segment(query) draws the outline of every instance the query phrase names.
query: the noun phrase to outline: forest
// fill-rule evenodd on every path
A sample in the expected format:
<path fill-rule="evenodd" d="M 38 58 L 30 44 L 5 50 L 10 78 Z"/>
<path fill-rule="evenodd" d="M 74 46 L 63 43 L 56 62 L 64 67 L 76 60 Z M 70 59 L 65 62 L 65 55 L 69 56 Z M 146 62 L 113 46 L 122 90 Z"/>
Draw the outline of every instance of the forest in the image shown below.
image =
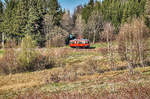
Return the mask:
<path fill-rule="evenodd" d="M 58 0 L 0 0 L 0 98 L 5 99 L 38 99 L 63 99 L 149 99 L 150 95 L 150 89 L 149 85 L 150 81 L 150 10 L 150 0 L 91 0 L 86 4 L 82 5 L 78 5 L 75 9 L 73 14 L 68 10 L 61 7 Z M 87 49 L 75 48 L 70 48 L 69 45 L 70 35 L 76 38 L 80 38 L 89 39 L 91 47 Z"/>
<path fill-rule="evenodd" d="M 139 18 L 142 19 L 142 20 L 147 27 L 150 27 L 149 22 L 149 1 L 143 0 L 105 0 L 102 2 L 91 0 L 90 0 L 88 4 L 84 5 L 79 5 L 76 9 L 73 15 L 70 15 L 70 12 L 65 10 L 66 9 L 62 9 L 57 0 L 5 0 L 5 2 L 0 1 L 0 20 L 1 47 L 4 47 L 5 42 L 11 42 L 13 41 L 18 45 L 21 40 L 26 36 L 24 35 L 29 35 L 31 36 L 33 40 L 35 40 L 38 46 L 42 47 L 46 46 L 46 43 L 54 42 L 61 39 L 62 37 L 64 41 L 62 41 L 65 45 L 65 41 L 67 38 L 68 34 L 81 35 L 85 38 L 90 39 L 90 41 L 94 43 L 97 42 L 102 41 L 106 38 L 101 34 L 103 34 L 104 28 L 107 23 L 110 23 L 114 29 L 114 34 L 118 35 L 120 30 L 121 26 L 126 23 L 131 22 L 131 20 Z M 54 46 L 58 45 L 52 44 L 50 45 Z M 62 44 L 58 46 L 65 46 Z"/>

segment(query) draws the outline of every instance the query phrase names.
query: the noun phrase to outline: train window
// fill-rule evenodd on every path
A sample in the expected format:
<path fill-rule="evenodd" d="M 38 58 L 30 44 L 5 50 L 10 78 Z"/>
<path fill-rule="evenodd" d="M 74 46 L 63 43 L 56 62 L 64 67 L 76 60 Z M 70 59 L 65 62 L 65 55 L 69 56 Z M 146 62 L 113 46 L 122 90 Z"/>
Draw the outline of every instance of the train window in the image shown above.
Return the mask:
<path fill-rule="evenodd" d="M 88 44 L 89 42 L 90 41 L 85 41 L 85 44 Z"/>
<path fill-rule="evenodd" d="M 78 44 L 82 44 L 82 41 L 79 41 Z"/>
<path fill-rule="evenodd" d="M 70 41 L 70 44 L 74 44 L 74 42 L 72 41 Z"/>

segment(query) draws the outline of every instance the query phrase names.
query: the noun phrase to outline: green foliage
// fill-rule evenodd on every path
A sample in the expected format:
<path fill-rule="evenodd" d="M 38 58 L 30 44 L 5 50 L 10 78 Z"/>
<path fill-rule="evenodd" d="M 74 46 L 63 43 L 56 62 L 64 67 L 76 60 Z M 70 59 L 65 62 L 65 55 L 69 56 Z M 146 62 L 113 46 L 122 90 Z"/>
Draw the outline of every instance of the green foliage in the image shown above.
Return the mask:
<path fill-rule="evenodd" d="M 145 8 L 144 10 L 145 2 L 147 0 L 127 0 L 129 1 L 125 0 L 127 1 L 119 0 L 104 0 L 101 5 L 100 7 L 96 7 L 100 9 L 98 10 L 103 13 L 101 14 L 104 16 L 104 20 L 108 22 L 110 22 L 115 26 L 116 30 L 117 31 L 118 31 L 121 23 L 123 23 L 127 22 L 128 18 L 133 19 L 131 18 L 138 17 L 144 15 Z M 95 5 L 98 6 L 100 5 Z"/>
<path fill-rule="evenodd" d="M 101 13 L 102 13 L 104 20 L 104 21 L 109 22 L 111 22 L 115 27 L 116 32 L 120 31 L 119 30 L 120 25 L 123 23 L 124 24 L 130 17 L 131 21 L 134 17 L 139 17 L 143 15 L 144 15 L 145 9 L 144 10 L 146 0 L 130 0 L 126 1 L 120 0 L 104 0 L 102 3 L 98 1 L 95 2 L 97 3 L 92 3 L 92 0 L 86 5 L 85 5 L 83 9 L 82 10 L 82 18 L 87 24 L 89 18 L 92 14 L 92 12 L 97 11 Z"/>
<path fill-rule="evenodd" d="M 46 35 L 51 31 L 52 27 L 58 26 L 61 27 L 63 23 L 62 21 L 63 11 L 58 2 L 58 0 L 5 0 L 3 4 L 1 0 L 0 1 L 0 33 L 1 39 L 3 43 L 9 40 L 14 39 L 19 43 L 26 34 L 31 35 L 32 38 L 36 41 L 39 46 L 44 46 L 44 45 L 46 41 Z M 146 23 L 150 28 L 149 12 L 150 8 L 149 10 L 150 1 L 148 0 L 103 0 L 103 2 L 91 0 L 89 0 L 89 3 L 78 9 L 80 11 L 77 11 L 79 15 L 78 16 L 82 15 L 82 19 L 85 21 L 83 23 L 88 25 L 91 22 L 88 22 L 90 17 L 93 16 L 93 12 L 96 12 L 101 13 L 102 18 L 103 16 L 103 21 L 112 23 L 115 28 L 116 33 L 118 33 L 120 28 L 120 25 L 126 23 L 128 19 L 132 19 L 131 20 L 135 17 L 139 17 L 145 15 Z M 76 23 L 74 19 L 74 26 L 76 26 Z M 71 31 L 74 29 L 70 30 L 72 29 L 68 30 Z"/>
<path fill-rule="evenodd" d="M 82 11 L 82 19 L 85 20 L 86 24 L 88 21 L 89 16 L 90 17 L 92 11 L 93 11 L 94 2 L 95 1 L 91 0 L 90 1 L 87 6 L 86 4 Z"/>
<path fill-rule="evenodd" d="M 2 14 L 3 12 L 3 4 L 1 0 L 0 1 L 0 14 Z M 2 15 L 0 15 L 0 16 L 1 16 Z"/>
<path fill-rule="evenodd" d="M 63 13 L 61 8 L 60 7 L 60 6 L 57 0 L 49 0 L 48 7 L 48 13 L 52 15 L 53 15 L 54 25 L 60 25 L 60 21 L 62 16 L 62 12 Z"/>
<path fill-rule="evenodd" d="M 146 20 L 145 21 L 148 27 L 150 28 L 150 0 L 146 0 L 145 9 L 145 18 Z"/>
<path fill-rule="evenodd" d="M 3 11 L 3 4 L 1 0 L 0 1 L 0 35 L 1 33 L 2 27 L 1 29 L 2 24 L 1 24 L 3 20 L 2 21 Z"/>
<path fill-rule="evenodd" d="M 46 39 L 45 40 L 44 26 L 43 22 L 44 18 L 44 15 L 47 14 L 51 15 L 53 20 L 52 20 L 54 24 L 52 25 L 59 25 L 61 20 L 62 15 L 62 11 L 59 5 L 57 0 L 19 0 L 5 0 L 4 5 L 5 3 L 4 8 L 2 2 L 0 2 L 0 18 L 1 25 L 0 28 L 0 32 L 2 32 L 3 36 L 3 41 L 6 41 L 12 39 L 16 39 L 17 43 L 19 43 L 26 34 L 27 34 L 31 35 L 33 39 L 37 42 L 39 46 L 43 46 Z M 1 14 L 1 13 L 5 13 L 3 14 Z M 1 20 L 2 20 L 3 20 L 2 23 Z"/>

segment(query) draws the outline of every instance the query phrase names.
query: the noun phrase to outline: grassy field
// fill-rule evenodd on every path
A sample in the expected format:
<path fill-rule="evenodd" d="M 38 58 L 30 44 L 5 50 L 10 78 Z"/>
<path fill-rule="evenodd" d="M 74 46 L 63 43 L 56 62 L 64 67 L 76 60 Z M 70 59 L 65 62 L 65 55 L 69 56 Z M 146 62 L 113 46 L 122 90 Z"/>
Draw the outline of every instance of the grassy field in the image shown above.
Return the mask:
<path fill-rule="evenodd" d="M 3 56 L 4 52 L 4 50 L 2 48 L 0 51 L 0 58 Z"/>
<path fill-rule="evenodd" d="M 56 93 L 60 93 L 64 92 L 71 93 L 77 92 L 82 94 L 86 93 L 91 92 L 91 94 L 95 94 L 96 93 L 100 94 L 100 93 L 105 95 L 107 93 L 102 93 L 106 91 L 110 93 L 110 94 L 115 93 L 117 93 L 122 89 L 126 88 L 127 90 L 131 90 L 132 88 L 137 87 L 146 88 L 143 90 L 147 90 L 148 87 L 149 89 L 150 77 L 150 67 L 146 67 L 148 68 L 139 68 L 135 69 L 135 74 L 133 75 L 129 75 L 127 70 L 122 71 L 118 71 L 112 72 L 113 71 L 102 73 L 104 74 L 96 74 L 90 75 L 80 76 L 74 81 L 61 81 L 59 82 L 47 81 L 50 80 L 51 73 L 55 71 L 60 71 L 60 68 L 49 70 L 40 71 L 32 73 L 25 73 L 12 75 L 4 76 L 0 76 L 0 98 L 5 99 L 9 98 L 16 97 L 19 95 L 23 95 L 28 93 L 31 92 L 41 93 L 45 96 L 49 96 L 51 94 Z"/>
<path fill-rule="evenodd" d="M 128 69 L 117 69 L 123 66 L 127 66 L 127 63 L 118 61 L 116 63 L 116 71 L 107 65 L 107 61 L 105 60 L 105 56 L 103 56 L 100 49 L 106 47 L 106 44 L 99 43 L 91 46 L 96 48 L 94 49 L 72 49 L 67 47 L 63 48 L 55 48 L 49 50 L 55 51 L 58 55 L 57 61 L 61 61 L 61 65 L 52 69 L 39 71 L 22 73 L 5 75 L 0 75 L 0 99 L 38 99 L 35 97 L 39 97 L 39 99 L 146 99 L 150 98 L 150 85 L 149 87 L 150 79 L 150 66 L 144 67 L 138 67 L 134 68 L 134 72 L 131 76 Z M 0 52 L 3 55 L 4 51 Z M 59 55 L 61 52 L 61 58 Z"/>

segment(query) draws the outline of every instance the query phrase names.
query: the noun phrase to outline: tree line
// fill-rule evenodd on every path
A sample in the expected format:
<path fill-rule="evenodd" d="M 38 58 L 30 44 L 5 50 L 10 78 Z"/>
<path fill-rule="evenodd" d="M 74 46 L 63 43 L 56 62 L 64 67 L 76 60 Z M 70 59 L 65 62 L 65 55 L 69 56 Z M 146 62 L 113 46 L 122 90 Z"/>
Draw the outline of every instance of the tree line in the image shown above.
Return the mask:
<path fill-rule="evenodd" d="M 53 25 L 58 26 L 60 25 L 60 22 L 63 12 L 57 0 L 6 0 L 3 2 L 0 0 L 0 18 L 1 20 L 0 25 L 1 41 L 4 42 L 15 39 L 18 42 L 16 43 L 20 42 L 25 35 L 31 35 L 34 40 L 41 46 L 42 46 L 46 39 L 45 34 L 46 36 L 48 32 L 46 30 L 48 26 L 49 31 Z"/>
<path fill-rule="evenodd" d="M 150 1 L 148 0 L 104 0 L 101 2 L 99 1 L 89 0 L 89 3 L 82 5 L 77 6 L 77 7 L 73 15 L 71 16 L 69 11 L 63 10 L 57 0 L 4 0 L 4 2 L 0 1 L 0 39 L 2 43 L 3 47 L 6 42 L 8 42 L 14 40 L 17 44 L 26 36 L 24 35 L 29 35 L 33 38 L 32 39 L 36 41 L 39 46 L 43 47 L 47 45 L 54 45 L 58 42 L 65 42 L 68 37 L 69 34 L 71 33 L 75 35 L 80 36 L 79 35 L 85 38 L 87 38 L 92 42 L 94 43 L 100 41 L 106 41 L 106 39 L 105 32 L 103 32 L 106 24 L 111 23 L 114 28 L 114 30 L 113 34 L 114 34 L 118 35 L 121 27 L 124 24 L 137 18 L 142 18 L 144 22 L 144 24 L 148 27 L 150 27 L 150 10 L 149 5 L 150 7 Z M 61 45 L 55 45 L 58 46 L 63 46 Z"/>

